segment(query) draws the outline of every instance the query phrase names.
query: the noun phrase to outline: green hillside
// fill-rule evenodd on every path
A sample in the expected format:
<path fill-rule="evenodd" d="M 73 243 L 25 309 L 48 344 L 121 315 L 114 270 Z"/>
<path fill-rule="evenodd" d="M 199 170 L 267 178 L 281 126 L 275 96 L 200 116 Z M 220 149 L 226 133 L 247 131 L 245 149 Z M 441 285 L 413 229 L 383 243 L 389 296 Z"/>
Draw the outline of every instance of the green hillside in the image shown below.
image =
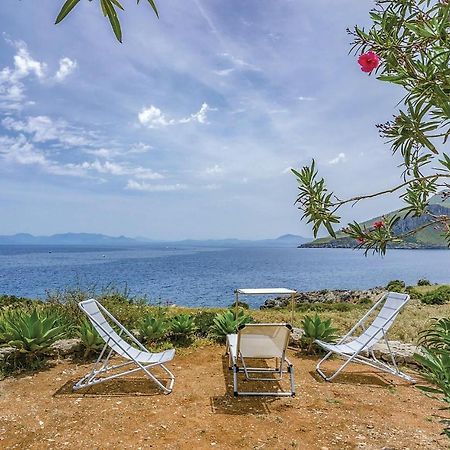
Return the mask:
<path fill-rule="evenodd" d="M 395 245 L 395 248 L 448 248 L 447 244 L 441 232 L 431 227 L 424 229 L 409 237 L 402 243 Z M 320 238 L 308 243 L 301 245 L 301 247 L 312 248 L 322 247 L 335 248 L 352 248 L 356 246 L 354 239 L 348 237 L 341 232 L 338 232 L 336 240 L 330 237 Z M 393 229 L 396 234 L 405 233 L 414 229 L 426 223 L 430 219 L 426 216 L 415 218 L 410 217 L 400 219 Z M 434 214 L 450 216 L 450 198 L 448 195 L 444 200 L 441 194 L 437 194 L 430 199 L 428 210 Z M 384 216 L 379 216 L 361 223 L 368 228 L 375 222 L 381 220 Z M 398 210 L 385 214 L 384 217 L 401 214 L 399 209 Z"/>

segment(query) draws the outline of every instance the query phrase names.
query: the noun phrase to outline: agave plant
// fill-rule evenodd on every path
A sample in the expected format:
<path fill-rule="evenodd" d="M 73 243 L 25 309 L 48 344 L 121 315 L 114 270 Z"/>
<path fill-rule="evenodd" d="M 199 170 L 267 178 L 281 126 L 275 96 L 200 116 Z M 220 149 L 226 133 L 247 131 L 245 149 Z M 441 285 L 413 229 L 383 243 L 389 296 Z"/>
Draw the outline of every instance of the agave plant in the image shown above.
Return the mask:
<path fill-rule="evenodd" d="M 433 324 L 428 330 L 424 330 L 420 333 L 419 344 L 425 347 L 446 350 L 450 351 L 450 318 L 443 318 L 441 319 L 435 319 Z"/>
<path fill-rule="evenodd" d="M 84 319 L 79 327 L 77 331 L 77 336 L 80 338 L 84 352 L 83 358 L 87 358 L 91 353 L 95 353 L 102 349 L 104 342 L 90 321 L 86 319 Z"/>
<path fill-rule="evenodd" d="M 34 308 L 30 311 L 20 311 L 13 313 L 3 315 L 1 320 L 0 335 L 0 339 L 6 344 L 17 349 L 17 351 L 31 361 L 44 353 L 47 348 L 57 340 L 65 336 L 67 331 L 67 327 L 61 324 L 61 319 L 59 315 L 50 311 L 40 310 Z"/>
<path fill-rule="evenodd" d="M 336 333 L 337 329 L 331 326 L 331 318 L 323 321 L 317 313 L 316 313 L 314 317 L 307 315 L 303 318 L 301 325 L 304 333 L 301 339 L 301 342 L 308 354 L 314 353 L 315 343 L 316 339 L 332 343 L 334 343 L 337 339 Z"/>
<path fill-rule="evenodd" d="M 241 325 L 252 322 L 253 320 L 250 315 L 245 314 L 241 309 L 236 313 L 231 310 L 225 311 L 227 312 L 217 314 L 213 322 L 213 326 L 211 328 L 211 334 L 215 337 L 221 340 L 225 338 L 227 334 L 231 334 L 236 333 Z"/>
<path fill-rule="evenodd" d="M 450 411 L 450 318 L 443 318 L 435 321 L 431 327 L 421 332 L 420 337 L 419 344 L 423 346 L 420 354 L 417 353 L 413 356 L 422 368 L 421 372 L 424 377 L 433 386 L 417 386 L 417 388 L 425 392 L 426 394 L 437 398 L 448 406 L 444 406 L 441 410 Z M 450 437 L 450 419 L 443 419 L 442 422 L 445 426 L 443 433 Z"/>
<path fill-rule="evenodd" d="M 179 314 L 172 318 L 170 326 L 171 326 L 171 333 L 176 339 L 183 338 L 187 338 L 191 336 L 197 329 L 194 318 L 188 314 Z"/>
<path fill-rule="evenodd" d="M 149 343 L 156 342 L 160 340 L 167 334 L 169 327 L 167 322 L 164 317 L 153 317 L 147 316 L 139 323 L 138 327 L 138 331 L 141 339 Z"/>
<path fill-rule="evenodd" d="M 421 354 L 415 354 L 414 357 L 422 365 L 422 374 L 433 386 L 418 385 L 417 388 L 423 391 L 429 396 L 435 397 L 446 404 L 441 410 L 450 411 L 450 351 L 439 348 L 423 348 Z M 450 419 L 444 419 L 440 422 L 445 426 L 443 433 L 450 438 Z"/>

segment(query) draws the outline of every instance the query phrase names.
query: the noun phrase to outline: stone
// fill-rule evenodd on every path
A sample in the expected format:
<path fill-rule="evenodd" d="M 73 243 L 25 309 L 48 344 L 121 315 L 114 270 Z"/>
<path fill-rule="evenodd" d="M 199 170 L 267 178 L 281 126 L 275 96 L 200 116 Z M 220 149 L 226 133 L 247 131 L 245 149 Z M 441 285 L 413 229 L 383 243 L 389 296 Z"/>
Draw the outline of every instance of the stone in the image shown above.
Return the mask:
<path fill-rule="evenodd" d="M 65 339 L 59 340 L 53 343 L 49 348 L 47 353 L 51 355 L 60 356 L 67 356 L 75 353 L 81 350 L 81 340 L 77 338 L 73 338 L 71 339 Z"/>
<path fill-rule="evenodd" d="M 295 303 L 298 305 L 305 303 L 342 303 L 355 301 L 359 301 L 363 299 L 370 299 L 372 302 L 378 299 L 381 294 L 386 291 L 383 288 L 377 287 L 376 288 L 365 290 L 324 290 L 304 292 L 299 292 L 295 294 Z M 290 296 L 286 297 L 279 297 L 267 299 L 261 307 L 261 309 L 282 308 L 290 306 L 291 300 Z"/>
<path fill-rule="evenodd" d="M 300 328 L 294 327 L 291 333 L 289 345 L 292 346 L 296 347 L 300 347 L 300 341 L 304 333 L 304 330 Z"/>
<path fill-rule="evenodd" d="M 14 355 L 17 351 L 17 349 L 13 347 L 4 347 L 0 348 L 0 361 L 4 361 L 8 359 L 10 356 Z"/>
<path fill-rule="evenodd" d="M 420 353 L 422 349 L 413 344 L 405 343 L 398 341 L 388 341 L 391 350 L 395 357 L 396 362 L 401 365 L 414 366 L 419 366 L 413 356 L 416 353 Z M 390 353 L 388 347 L 384 341 L 379 341 L 373 348 L 375 356 L 381 360 L 385 361 L 390 363 L 392 361 Z"/>

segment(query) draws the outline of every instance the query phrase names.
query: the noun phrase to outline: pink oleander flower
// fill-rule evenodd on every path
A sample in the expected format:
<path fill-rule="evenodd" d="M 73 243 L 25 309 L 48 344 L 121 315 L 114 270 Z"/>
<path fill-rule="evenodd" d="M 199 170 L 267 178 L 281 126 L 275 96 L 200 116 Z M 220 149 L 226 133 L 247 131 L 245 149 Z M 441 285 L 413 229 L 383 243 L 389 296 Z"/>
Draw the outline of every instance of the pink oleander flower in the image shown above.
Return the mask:
<path fill-rule="evenodd" d="M 360 237 L 356 239 L 357 243 L 361 245 L 363 245 L 366 241 L 366 239 L 362 237 Z"/>
<path fill-rule="evenodd" d="M 358 63 L 360 64 L 361 68 L 362 71 L 368 73 L 375 69 L 379 66 L 380 62 L 380 58 L 379 57 L 375 52 L 370 51 L 368 52 L 360 55 L 358 59 Z"/>
<path fill-rule="evenodd" d="M 373 227 L 376 229 L 380 229 L 384 227 L 385 226 L 384 221 L 376 221 L 375 223 L 374 221 Z"/>

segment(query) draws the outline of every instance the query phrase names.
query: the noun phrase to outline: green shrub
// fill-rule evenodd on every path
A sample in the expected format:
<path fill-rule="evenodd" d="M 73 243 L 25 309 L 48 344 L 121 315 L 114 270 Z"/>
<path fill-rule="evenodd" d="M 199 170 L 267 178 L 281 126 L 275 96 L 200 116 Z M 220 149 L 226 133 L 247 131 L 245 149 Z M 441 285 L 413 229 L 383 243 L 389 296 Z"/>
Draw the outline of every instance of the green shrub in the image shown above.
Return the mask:
<path fill-rule="evenodd" d="M 429 292 L 428 292 L 422 296 L 421 300 L 424 304 L 433 305 L 441 305 L 446 303 L 450 301 L 450 286 L 441 286 Z"/>
<path fill-rule="evenodd" d="M 196 313 L 194 317 L 195 323 L 197 327 L 197 332 L 199 336 L 203 337 L 207 337 L 210 333 L 216 316 L 216 312 L 202 310 Z"/>
<path fill-rule="evenodd" d="M 412 299 L 416 299 L 420 300 L 423 296 L 423 294 L 417 290 L 414 286 L 407 286 L 405 289 L 405 293 L 409 294 Z"/>
<path fill-rule="evenodd" d="M 171 319 L 170 325 L 171 335 L 173 339 L 177 342 L 182 341 L 187 341 L 190 339 L 197 329 L 193 316 L 186 314 L 178 314 Z"/>
<path fill-rule="evenodd" d="M 337 329 L 331 326 L 331 319 L 329 319 L 322 321 L 317 312 L 314 317 L 308 316 L 308 315 L 304 317 L 301 323 L 301 327 L 304 332 L 300 340 L 301 346 L 305 349 L 308 354 L 315 353 L 316 347 L 315 340 L 317 339 L 332 343 L 336 342 L 337 338 L 336 333 Z"/>
<path fill-rule="evenodd" d="M 386 285 L 386 289 L 389 291 L 401 293 L 404 292 L 406 285 L 404 281 L 400 280 L 392 280 Z"/>
<path fill-rule="evenodd" d="M 450 411 L 450 318 L 443 318 L 445 319 L 436 320 L 430 328 L 421 332 L 421 337 L 420 342 L 423 347 L 421 354 L 414 354 L 416 360 L 422 367 L 422 375 L 434 386 L 416 386 L 428 395 L 438 399 L 446 405 L 441 410 Z M 443 433 L 450 437 L 450 419 L 443 419 L 441 422 L 445 425 Z"/>
<path fill-rule="evenodd" d="M 431 285 L 431 282 L 427 279 L 420 279 L 417 281 L 417 285 L 420 286 L 427 286 Z"/>
<path fill-rule="evenodd" d="M 17 311 L 10 313 L 5 313 L 1 315 L 0 340 L 9 346 L 17 349 L 19 358 L 30 364 L 35 360 L 43 356 L 50 345 L 57 340 L 66 336 L 67 331 L 67 327 L 61 323 L 61 317 L 57 314 L 51 311 L 39 310 L 35 307 L 30 311 Z"/>
<path fill-rule="evenodd" d="M 431 327 L 419 333 L 419 345 L 429 348 L 445 350 L 450 351 L 450 318 L 443 318 L 441 319 L 434 319 Z"/>
<path fill-rule="evenodd" d="M 77 336 L 80 338 L 84 353 L 83 357 L 86 358 L 92 353 L 96 353 L 102 349 L 105 343 L 89 320 L 84 319 L 81 324 L 78 328 L 77 332 Z"/>
<path fill-rule="evenodd" d="M 242 301 L 238 301 L 238 307 L 241 308 L 249 310 L 248 309 L 250 308 L 248 303 Z M 229 306 L 230 309 L 235 308 L 236 304 L 236 302 L 233 303 L 233 304 Z"/>
<path fill-rule="evenodd" d="M 243 310 L 238 310 L 237 314 L 231 310 L 225 311 L 227 312 L 217 314 L 213 322 L 213 327 L 212 325 L 211 332 L 212 336 L 219 340 L 223 340 L 227 334 L 232 334 L 237 332 L 240 326 L 253 321 L 252 317 L 245 314 Z"/>
<path fill-rule="evenodd" d="M 0 295 L 0 307 L 16 307 L 29 306 L 38 300 L 34 301 L 30 299 L 22 297 L 18 297 L 14 295 Z"/>
<path fill-rule="evenodd" d="M 138 326 L 138 330 L 140 337 L 142 341 L 149 345 L 160 341 L 166 336 L 169 330 L 169 324 L 167 320 L 163 316 L 159 317 L 155 317 L 147 316 L 140 322 Z"/>

